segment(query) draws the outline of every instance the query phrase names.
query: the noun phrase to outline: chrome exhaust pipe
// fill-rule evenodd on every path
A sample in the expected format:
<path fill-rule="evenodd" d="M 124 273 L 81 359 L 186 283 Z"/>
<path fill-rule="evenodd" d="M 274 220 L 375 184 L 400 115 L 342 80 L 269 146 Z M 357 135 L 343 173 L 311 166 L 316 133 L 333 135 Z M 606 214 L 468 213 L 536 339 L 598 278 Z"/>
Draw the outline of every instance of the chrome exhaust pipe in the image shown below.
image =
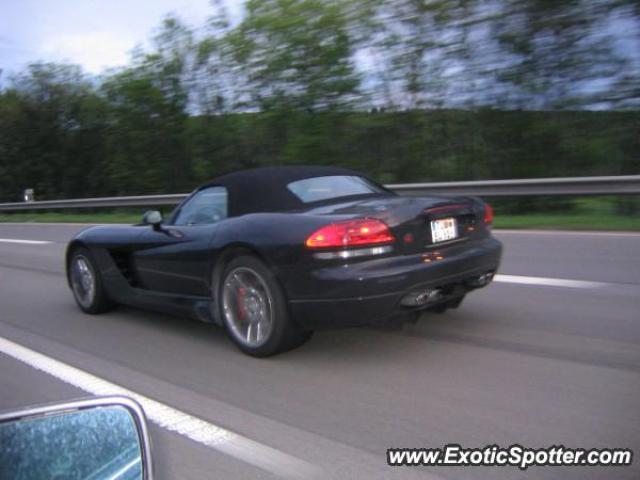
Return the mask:
<path fill-rule="evenodd" d="M 408 294 L 400 301 L 401 305 L 410 307 L 423 306 L 437 301 L 443 298 L 442 289 L 434 288 L 436 289 L 428 289 L 412 292 Z"/>
<path fill-rule="evenodd" d="M 474 277 L 466 281 L 467 286 L 474 288 L 478 288 L 483 287 L 490 283 L 492 280 L 495 272 L 488 272 L 475 277 Z"/>

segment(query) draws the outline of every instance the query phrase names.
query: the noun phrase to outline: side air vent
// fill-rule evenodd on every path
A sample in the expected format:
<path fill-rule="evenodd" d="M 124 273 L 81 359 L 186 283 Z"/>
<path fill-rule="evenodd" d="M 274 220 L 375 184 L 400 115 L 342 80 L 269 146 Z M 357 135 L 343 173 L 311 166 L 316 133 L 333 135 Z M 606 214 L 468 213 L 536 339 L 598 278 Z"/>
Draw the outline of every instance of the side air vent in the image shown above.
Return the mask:
<path fill-rule="evenodd" d="M 133 265 L 130 253 L 125 251 L 110 251 L 111 255 L 117 268 L 131 286 L 135 287 L 138 286 L 138 282 Z"/>

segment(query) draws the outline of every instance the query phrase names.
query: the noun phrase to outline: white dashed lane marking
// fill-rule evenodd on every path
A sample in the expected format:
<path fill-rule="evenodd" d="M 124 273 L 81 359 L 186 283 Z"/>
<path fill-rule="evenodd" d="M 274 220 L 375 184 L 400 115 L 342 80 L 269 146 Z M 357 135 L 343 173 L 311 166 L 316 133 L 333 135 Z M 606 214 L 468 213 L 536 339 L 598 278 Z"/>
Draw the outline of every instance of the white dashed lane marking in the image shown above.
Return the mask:
<path fill-rule="evenodd" d="M 567 279 L 514 275 L 498 274 L 494 276 L 494 282 L 517 284 L 558 287 L 575 288 L 589 289 L 605 287 L 612 284 L 601 282 Z"/>
<path fill-rule="evenodd" d="M 592 281 L 588 281 L 568 279 L 540 277 L 516 275 L 496 274 L 493 281 L 504 283 L 557 287 L 576 288 L 600 288 L 609 285 L 608 283 Z M 0 243 L 29 244 L 36 245 L 51 244 L 51 241 L 37 240 L 7 239 L 0 238 Z"/>
<path fill-rule="evenodd" d="M 50 244 L 54 242 L 49 241 L 39 240 L 35 240 L 13 239 L 8 239 L 0 238 L 0 243 L 22 244 L 37 245 Z"/>

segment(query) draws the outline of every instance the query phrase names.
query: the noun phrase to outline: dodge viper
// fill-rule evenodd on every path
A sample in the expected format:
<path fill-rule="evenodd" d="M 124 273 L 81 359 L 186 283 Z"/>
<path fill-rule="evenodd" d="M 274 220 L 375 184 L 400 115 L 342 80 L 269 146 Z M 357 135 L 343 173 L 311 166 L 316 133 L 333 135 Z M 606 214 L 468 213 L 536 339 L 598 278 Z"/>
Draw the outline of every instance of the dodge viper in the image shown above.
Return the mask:
<path fill-rule="evenodd" d="M 140 224 L 131 226 L 94 226 L 80 232 L 69 242 L 66 253 L 67 279 L 79 308 L 91 315 L 106 311 L 116 304 L 125 304 L 198 319 L 223 326 L 233 342 L 246 354 L 265 357 L 303 344 L 316 329 L 370 325 L 399 325 L 406 320 L 415 320 L 423 310 L 439 312 L 459 306 L 466 293 L 489 284 L 498 267 L 503 247 L 491 234 L 492 208 L 478 198 L 436 196 L 410 197 L 400 196 L 362 174 L 342 168 L 313 166 L 267 167 L 229 173 L 197 188 L 164 219 L 159 211 L 146 211 Z"/>

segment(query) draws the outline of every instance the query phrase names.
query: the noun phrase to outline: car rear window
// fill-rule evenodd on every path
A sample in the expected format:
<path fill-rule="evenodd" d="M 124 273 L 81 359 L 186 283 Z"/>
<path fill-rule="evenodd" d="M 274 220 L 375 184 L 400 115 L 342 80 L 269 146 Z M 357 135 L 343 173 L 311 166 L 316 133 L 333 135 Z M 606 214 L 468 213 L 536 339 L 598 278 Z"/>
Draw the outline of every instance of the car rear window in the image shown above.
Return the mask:
<path fill-rule="evenodd" d="M 357 176 L 323 176 L 299 180 L 288 184 L 287 188 L 303 202 L 308 203 L 347 196 L 382 193 L 386 192 L 385 190 L 364 178 Z"/>

